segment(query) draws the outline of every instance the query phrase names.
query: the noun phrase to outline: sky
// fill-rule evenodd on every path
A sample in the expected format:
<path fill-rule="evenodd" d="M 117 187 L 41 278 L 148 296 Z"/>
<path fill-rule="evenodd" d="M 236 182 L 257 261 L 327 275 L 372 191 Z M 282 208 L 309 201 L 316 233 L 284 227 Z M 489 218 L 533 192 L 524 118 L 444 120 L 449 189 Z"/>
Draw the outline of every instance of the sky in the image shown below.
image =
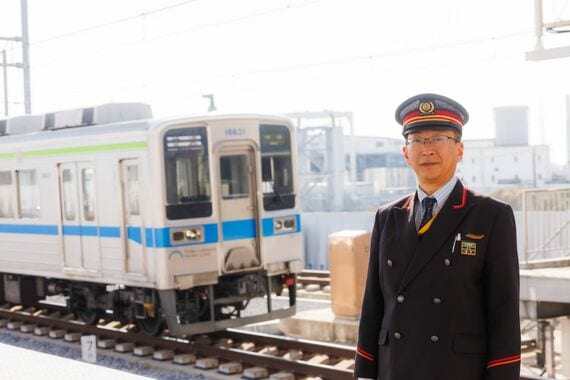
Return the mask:
<path fill-rule="evenodd" d="M 551 161 L 564 164 L 567 160 L 566 97 L 570 92 L 570 58 L 534 62 L 526 61 L 525 53 L 535 48 L 534 0 L 470 1 L 446 0 L 183 0 L 28 0 L 31 69 L 32 113 L 42 113 L 120 101 L 149 103 L 157 117 L 207 112 L 209 103 L 202 95 L 213 94 L 219 112 L 281 113 L 328 110 L 353 112 L 355 134 L 399 138 L 401 129 L 394 120 L 394 110 L 406 97 L 425 92 L 441 93 L 460 101 L 470 113 L 470 120 L 464 129 L 464 139 L 494 138 L 494 107 L 520 105 L 529 106 L 529 139 L 532 144 L 551 145 Z M 0 0 L 0 38 L 20 35 L 20 0 Z M 10 68 L 8 72 L 9 116 L 23 115 L 22 70 Z M 545 21 L 570 20 L 570 0 L 543 0 Z M 8 62 L 21 62 L 21 47 L 16 42 L 0 41 L 0 50 L 7 50 Z M 570 46 L 570 34 L 544 34 L 544 47 Z M 0 109 L 3 115 L 4 94 L 0 87 Z"/>

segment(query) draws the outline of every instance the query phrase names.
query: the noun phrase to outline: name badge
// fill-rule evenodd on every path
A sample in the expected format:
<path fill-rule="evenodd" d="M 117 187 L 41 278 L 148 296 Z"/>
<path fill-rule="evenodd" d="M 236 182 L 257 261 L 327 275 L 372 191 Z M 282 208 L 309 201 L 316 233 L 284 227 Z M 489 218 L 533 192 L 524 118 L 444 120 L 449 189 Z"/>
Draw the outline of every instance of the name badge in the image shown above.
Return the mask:
<path fill-rule="evenodd" d="M 461 250 L 460 252 L 462 255 L 475 256 L 476 254 L 477 247 L 475 242 L 461 242 Z"/>

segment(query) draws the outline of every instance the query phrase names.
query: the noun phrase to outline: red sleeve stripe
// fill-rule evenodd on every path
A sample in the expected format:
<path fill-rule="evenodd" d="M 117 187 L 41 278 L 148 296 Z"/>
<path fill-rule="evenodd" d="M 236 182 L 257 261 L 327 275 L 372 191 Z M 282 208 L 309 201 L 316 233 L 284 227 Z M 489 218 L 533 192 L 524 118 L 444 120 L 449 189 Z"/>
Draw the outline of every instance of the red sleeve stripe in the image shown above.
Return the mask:
<path fill-rule="evenodd" d="M 520 355 L 521 354 L 508 357 L 493 360 L 488 362 L 486 369 L 487 368 L 488 369 L 493 367 L 505 365 L 515 363 L 520 361 L 521 359 Z"/>
<path fill-rule="evenodd" d="M 369 361 L 374 361 L 374 356 L 361 349 L 358 346 L 356 349 L 357 356 L 358 355 L 365 359 Z"/>

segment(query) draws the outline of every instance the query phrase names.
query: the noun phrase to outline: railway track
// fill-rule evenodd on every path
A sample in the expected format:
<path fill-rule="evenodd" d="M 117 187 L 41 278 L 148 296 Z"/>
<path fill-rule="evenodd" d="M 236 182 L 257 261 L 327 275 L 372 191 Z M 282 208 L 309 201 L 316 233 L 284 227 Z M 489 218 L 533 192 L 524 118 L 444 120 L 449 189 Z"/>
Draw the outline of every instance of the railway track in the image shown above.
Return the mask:
<path fill-rule="evenodd" d="M 167 337 L 152 337 L 133 332 L 129 326 L 122 326 L 111 321 L 104 325 L 94 326 L 86 325 L 56 311 L 30 309 L 22 310 L 16 307 L 9 309 L 0 309 L 0 326 L 15 330 L 64 339 L 71 342 L 78 341 L 82 335 L 96 335 L 99 349 L 111 349 L 140 356 L 151 356 L 155 359 L 180 365 L 192 365 L 195 369 L 215 370 L 219 373 L 230 375 L 241 374 L 243 378 L 254 379 L 268 378 L 277 379 L 307 379 L 311 378 L 334 379 L 350 379 L 354 362 L 354 349 L 343 346 L 235 330 L 228 330 L 200 336 L 192 340 Z"/>
<path fill-rule="evenodd" d="M 354 366 L 354 347 L 347 346 L 232 329 L 206 334 L 190 339 L 176 339 L 168 336 L 152 337 L 134 331 L 131 325 L 124 326 L 115 321 L 108 321 L 97 326 L 91 326 L 77 321 L 62 308 L 48 309 L 22 309 L 16 305 L 9 308 L 0 307 L 0 327 L 74 342 L 84 335 L 96 335 L 99 349 L 106 349 L 141 356 L 151 356 L 155 359 L 165 362 L 172 362 L 173 370 L 180 370 L 180 365 L 186 365 L 204 371 L 204 376 L 208 377 L 208 371 L 213 371 L 230 376 L 241 374 L 242 379 L 261 379 L 268 378 L 282 380 L 310 379 L 314 378 L 327 379 L 351 379 Z M 534 380 L 547 378 L 521 374 L 520 380 Z"/>

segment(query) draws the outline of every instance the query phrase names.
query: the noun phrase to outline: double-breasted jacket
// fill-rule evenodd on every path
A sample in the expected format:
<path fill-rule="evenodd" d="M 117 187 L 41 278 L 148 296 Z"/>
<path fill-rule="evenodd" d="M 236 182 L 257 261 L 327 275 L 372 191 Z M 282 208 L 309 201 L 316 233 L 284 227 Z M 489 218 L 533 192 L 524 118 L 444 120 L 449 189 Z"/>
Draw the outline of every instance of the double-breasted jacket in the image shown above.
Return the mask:
<path fill-rule="evenodd" d="M 354 376 L 388 380 L 519 380 L 520 365 L 519 278 L 514 215 L 510 206 L 492 198 L 476 194 L 465 188 L 459 180 L 427 231 L 419 237 L 414 220 L 414 194 L 378 209 L 372 235 L 369 265 L 360 323 Z"/>

